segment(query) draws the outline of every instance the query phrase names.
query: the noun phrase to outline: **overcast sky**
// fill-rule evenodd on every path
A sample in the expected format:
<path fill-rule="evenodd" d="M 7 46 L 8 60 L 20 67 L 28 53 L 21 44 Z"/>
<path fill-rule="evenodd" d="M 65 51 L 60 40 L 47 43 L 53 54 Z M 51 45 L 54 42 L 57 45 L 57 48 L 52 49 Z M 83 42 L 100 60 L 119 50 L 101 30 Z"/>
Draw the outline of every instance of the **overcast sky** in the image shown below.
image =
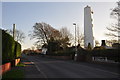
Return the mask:
<path fill-rule="evenodd" d="M 75 22 L 80 29 L 81 33 L 83 33 L 84 29 L 84 6 L 85 8 L 88 4 L 91 7 L 94 13 L 93 16 L 93 23 L 94 27 L 93 28 L 94 32 L 94 36 L 96 40 L 109 39 L 104 35 L 107 31 L 106 27 L 110 26 L 110 24 L 114 21 L 110 18 L 110 14 L 111 10 L 109 10 L 113 8 L 117 5 L 116 4 L 115 2 L 2 2 L 2 28 L 5 29 L 12 29 L 13 22 L 14 23 L 16 24 L 16 28 L 23 31 L 25 33 L 26 37 L 26 38 L 23 44 L 22 43 L 22 47 L 23 49 L 30 48 L 32 45 L 33 47 L 34 40 L 30 40 L 30 39 L 28 36 L 29 31 L 32 31 L 33 28 L 32 28 L 35 23 L 38 22 L 45 22 L 49 24 L 53 27 L 57 29 L 59 29 L 62 27 L 67 27 L 74 36 L 74 29 L 73 22 Z M 1 7 L 1 3 L 0 5 Z M 1 24 L 0 26 L 1 28 Z"/>

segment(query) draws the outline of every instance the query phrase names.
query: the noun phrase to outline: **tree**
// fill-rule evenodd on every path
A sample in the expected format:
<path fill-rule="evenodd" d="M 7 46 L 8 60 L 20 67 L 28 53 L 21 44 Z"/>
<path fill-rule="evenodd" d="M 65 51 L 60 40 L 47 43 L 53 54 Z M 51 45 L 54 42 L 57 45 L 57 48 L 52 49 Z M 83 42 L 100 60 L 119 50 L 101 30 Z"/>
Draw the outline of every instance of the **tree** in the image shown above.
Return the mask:
<path fill-rule="evenodd" d="M 31 50 L 35 50 L 35 47 L 33 46 L 32 45 Z"/>
<path fill-rule="evenodd" d="M 71 33 L 70 32 L 66 27 L 62 27 L 60 30 L 61 37 L 60 40 L 61 46 L 64 50 L 65 49 L 69 46 L 67 45 L 70 45 L 70 40 L 72 40 L 72 38 L 73 38 Z"/>
<path fill-rule="evenodd" d="M 67 38 L 72 39 L 72 35 L 68 29 L 66 28 L 68 27 L 62 27 L 60 30 L 60 32 L 62 36 L 62 38 L 69 37 Z"/>
<path fill-rule="evenodd" d="M 100 44 L 98 40 L 95 40 L 95 46 L 101 45 Z"/>
<path fill-rule="evenodd" d="M 84 36 L 81 32 L 80 34 L 79 27 L 77 27 L 77 38 L 76 36 L 77 40 L 77 43 L 81 45 L 83 45 L 84 41 Z"/>
<path fill-rule="evenodd" d="M 46 54 L 54 54 L 55 52 L 60 50 L 60 44 L 61 46 L 60 40 L 54 40 L 53 36 L 49 41 L 47 46 L 48 50 L 49 53 Z"/>
<path fill-rule="evenodd" d="M 87 50 L 91 50 L 92 48 L 90 43 L 88 43 L 88 45 Z"/>
<path fill-rule="evenodd" d="M 118 43 L 118 40 L 106 40 L 106 45 L 108 46 L 112 46 L 112 44 L 117 43 Z"/>
<path fill-rule="evenodd" d="M 33 25 L 33 30 L 31 34 L 30 32 L 29 36 L 32 38 L 30 39 L 36 39 L 37 40 L 36 43 L 37 45 L 37 43 L 42 44 L 48 44 L 48 43 L 52 36 L 55 40 L 56 40 L 60 38 L 60 36 L 61 36 L 59 31 L 51 26 L 52 25 L 50 25 L 46 23 L 42 22 L 40 23 L 35 23 L 34 27 Z"/>
<path fill-rule="evenodd" d="M 84 44 L 84 35 L 81 33 L 79 33 L 78 38 L 78 45 L 79 43 L 82 47 Z"/>
<path fill-rule="evenodd" d="M 119 35 L 120 31 L 120 1 L 118 2 L 117 3 L 117 7 L 113 8 L 111 14 L 110 15 L 117 20 L 117 23 L 113 24 L 109 27 L 107 27 L 107 29 L 109 32 L 110 33 L 106 33 L 106 35 L 112 37 L 113 38 L 117 38 L 118 40 L 119 42 L 120 40 L 119 41 L 120 35 L 120 33 Z"/>
<path fill-rule="evenodd" d="M 16 41 L 20 43 L 22 43 L 23 42 L 25 38 L 25 34 L 21 31 L 19 30 L 15 30 L 15 39 L 14 37 L 15 41 Z M 12 36 L 13 36 L 13 31 L 11 30 L 7 30 L 8 33 Z"/>

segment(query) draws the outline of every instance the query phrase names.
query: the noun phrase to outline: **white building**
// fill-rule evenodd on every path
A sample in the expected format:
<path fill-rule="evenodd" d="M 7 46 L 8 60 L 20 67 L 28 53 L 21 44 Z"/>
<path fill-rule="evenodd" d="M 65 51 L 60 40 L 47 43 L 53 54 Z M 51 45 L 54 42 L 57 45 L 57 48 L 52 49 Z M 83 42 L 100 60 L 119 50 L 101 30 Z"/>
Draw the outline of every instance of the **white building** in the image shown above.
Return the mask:
<path fill-rule="evenodd" d="M 46 55 L 47 49 L 48 48 L 42 48 L 42 54 Z"/>
<path fill-rule="evenodd" d="M 93 32 L 93 27 L 91 14 L 94 13 L 90 10 L 92 9 L 88 6 L 87 5 L 84 9 L 84 48 L 87 48 L 89 43 L 90 43 L 90 44 L 93 49 L 94 45 L 94 41 Z"/>

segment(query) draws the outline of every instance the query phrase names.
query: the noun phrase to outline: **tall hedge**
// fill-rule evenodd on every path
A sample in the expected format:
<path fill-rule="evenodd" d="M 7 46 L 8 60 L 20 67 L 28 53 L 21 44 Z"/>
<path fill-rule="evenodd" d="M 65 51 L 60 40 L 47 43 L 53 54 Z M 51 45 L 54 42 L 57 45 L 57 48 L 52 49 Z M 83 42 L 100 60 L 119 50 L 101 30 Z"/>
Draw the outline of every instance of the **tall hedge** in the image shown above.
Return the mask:
<path fill-rule="evenodd" d="M 21 56 L 21 44 L 20 44 L 17 42 L 15 42 L 15 49 L 14 54 L 15 52 L 15 57 L 17 58 Z"/>
<path fill-rule="evenodd" d="M 9 62 L 20 56 L 21 50 L 21 46 L 18 42 L 14 41 L 13 37 L 9 34 L 7 33 L 5 32 L 7 31 L 2 30 L 2 62 L 3 64 L 7 62 Z"/>

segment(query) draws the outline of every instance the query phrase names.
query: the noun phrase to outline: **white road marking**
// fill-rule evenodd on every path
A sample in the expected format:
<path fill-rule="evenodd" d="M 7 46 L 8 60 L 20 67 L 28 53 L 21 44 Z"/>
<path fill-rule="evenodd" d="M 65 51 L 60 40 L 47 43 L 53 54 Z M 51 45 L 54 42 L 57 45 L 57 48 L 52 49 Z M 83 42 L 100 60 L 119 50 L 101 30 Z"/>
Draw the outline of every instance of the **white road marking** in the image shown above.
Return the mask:
<path fill-rule="evenodd" d="M 44 78 L 48 78 L 47 77 L 44 72 L 41 71 L 39 67 L 35 64 L 34 64 L 37 69 L 44 77 Z"/>
<path fill-rule="evenodd" d="M 100 68 L 94 68 L 94 70 L 97 69 L 96 70 L 108 73 L 113 74 L 119 76 L 120 76 L 120 74 L 119 73 L 111 72 L 106 70 L 98 69 Z M 84 65 L 79 65 L 82 66 L 89 68 L 92 68 L 93 70 L 93 67 L 86 66 Z M 36 58 L 35 58 L 38 62 L 40 60 Z M 64 61 L 63 60 L 63 62 L 64 62 Z"/>
<path fill-rule="evenodd" d="M 31 61 L 27 58 L 32 64 L 34 64 L 37 69 L 44 77 L 45 78 L 48 80 L 47 77 L 44 72 L 41 71 L 39 67 L 34 63 L 36 62 Z"/>
<path fill-rule="evenodd" d="M 120 74 L 118 73 L 112 72 L 105 70 L 103 70 L 98 68 L 94 68 L 94 70 L 102 71 L 108 73 L 113 74 L 119 76 Z M 44 74 L 45 73 L 41 71 L 39 67 L 35 64 L 36 67 L 38 71 L 40 71 L 45 78 L 46 78 L 48 77 Z M 86 66 L 84 65 L 79 65 L 81 66 L 89 68 L 92 68 L 93 70 L 93 67 Z M 39 60 L 39 59 L 34 58 L 34 60 L 40 61 Z M 63 62 L 64 62 L 64 61 L 63 60 Z"/>

